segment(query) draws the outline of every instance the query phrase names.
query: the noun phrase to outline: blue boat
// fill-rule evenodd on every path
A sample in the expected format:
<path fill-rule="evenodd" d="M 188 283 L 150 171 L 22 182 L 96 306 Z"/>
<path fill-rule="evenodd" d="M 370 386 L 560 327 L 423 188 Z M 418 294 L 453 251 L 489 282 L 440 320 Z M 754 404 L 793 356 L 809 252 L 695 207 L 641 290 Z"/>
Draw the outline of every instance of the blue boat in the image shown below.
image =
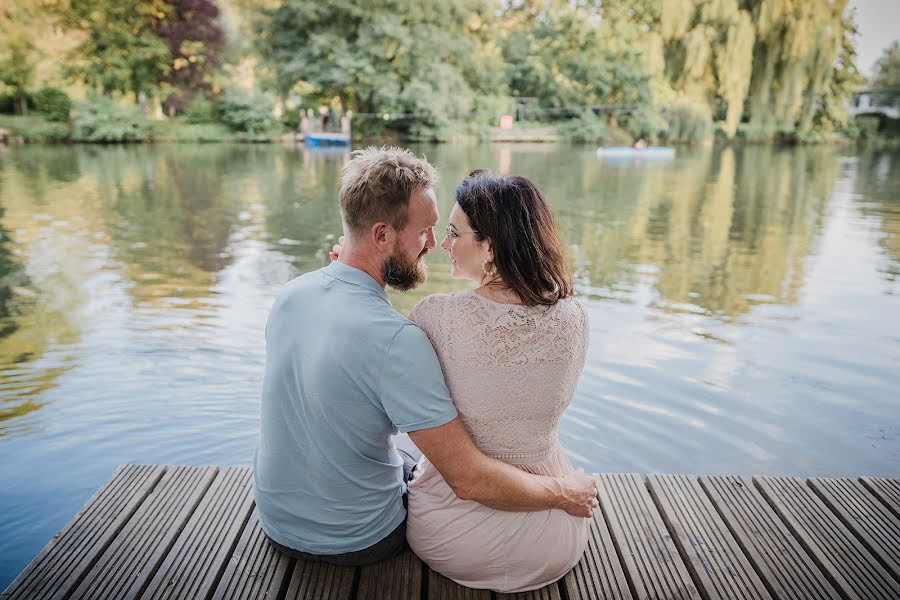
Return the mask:
<path fill-rule="evenodd" d="M 304 142 L 310 146 L 333 145 L 350 145 L 350 134 L 340 133 L 316 132 L 312 132 L 304 134 Z"/>
<path fill-rule="evenodd" d="M 670 147 L 656 147 L 651 146 L 640 149 L 632 147 L 601 147 L 597 149 L 597 156 L 602 159 L 623 160 L 670 160 L 674 158 L 675 154 L 675 149 Z"/>

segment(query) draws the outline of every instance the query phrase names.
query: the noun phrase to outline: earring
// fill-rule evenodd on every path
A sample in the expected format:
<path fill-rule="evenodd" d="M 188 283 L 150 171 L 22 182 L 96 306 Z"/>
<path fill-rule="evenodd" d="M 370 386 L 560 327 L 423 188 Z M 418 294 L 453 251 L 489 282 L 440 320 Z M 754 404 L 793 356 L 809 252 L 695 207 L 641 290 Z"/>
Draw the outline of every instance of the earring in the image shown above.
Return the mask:
<path fill-rule="evenodd" d="M 486 260 L 482 262 L 482 270 L 485 276 L 490 277 L 495 276 L 497 272 L 497 268 L 495 264 L 494 265 L 492 261 Z M 487 266 L 490 261 L 492 267 L 488 270 Z"/>

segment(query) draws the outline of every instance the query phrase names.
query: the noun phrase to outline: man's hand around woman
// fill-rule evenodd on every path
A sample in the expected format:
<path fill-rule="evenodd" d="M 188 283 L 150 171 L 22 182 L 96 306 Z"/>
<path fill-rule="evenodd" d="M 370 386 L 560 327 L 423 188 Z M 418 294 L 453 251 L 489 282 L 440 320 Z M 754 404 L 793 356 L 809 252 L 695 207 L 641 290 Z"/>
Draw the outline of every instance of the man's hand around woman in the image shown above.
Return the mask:
<path fill-rule="evenodd" d="M 588 518 L 592 517 L 592 509 L 598 507 L 597 491 L 594 479 L 579 468 L 566 476 L 557 479 L 562 487 L 561 493 L 562 499 L 558 507 L 573 516 Z"/>
<path fill-rule="evenodd" d="M 336 261 L 339 257 L 341 251 L 345 242 L 345 236 L 341 235 L 338 240 L 338 243 L 333 245 L 332 251 L 329 252 L 329 257 L 332 261 Z"/>

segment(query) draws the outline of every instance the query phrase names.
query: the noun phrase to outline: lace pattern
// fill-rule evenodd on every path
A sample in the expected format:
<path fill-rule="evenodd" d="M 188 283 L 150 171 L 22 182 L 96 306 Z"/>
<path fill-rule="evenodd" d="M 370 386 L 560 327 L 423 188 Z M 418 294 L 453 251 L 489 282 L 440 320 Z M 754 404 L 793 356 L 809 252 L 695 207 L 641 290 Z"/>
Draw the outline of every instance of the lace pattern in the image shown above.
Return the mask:
<path fill-rule="evenodd" d="M 429 296 L 416 305 L 409 317 L 427 333 L 436 350 L 456 408 L 479 449 L 486 454 L 512 462 L 527 463 L 545 458 L 556 445 L 559 419 L 571 400 L 585 360 L 588 336 L 588 321 L 583 307 L 573 299 L 565 299 L 550 307 L 540 306 L 532 307 L 498 303 L 483 297 L 473 291 Z"/>

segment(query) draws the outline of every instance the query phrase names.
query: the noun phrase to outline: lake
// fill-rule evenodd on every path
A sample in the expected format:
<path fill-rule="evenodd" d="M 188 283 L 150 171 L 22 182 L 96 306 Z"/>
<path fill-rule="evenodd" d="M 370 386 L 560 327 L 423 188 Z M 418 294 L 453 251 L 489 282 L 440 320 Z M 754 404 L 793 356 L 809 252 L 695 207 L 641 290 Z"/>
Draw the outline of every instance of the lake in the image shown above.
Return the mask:
<path fill-rule="evenodd" d="M 552 206 L 574 265 L 577 294 L 590 313 L 590 354 L 576 396 L 562 419 L 560 437 L 576 466 L 606 472 L 900 476 L 900 151 L 825 147 L 680 148 L 672 162 L 602 162 L 591 147 L 542 145 L 416 146 L 441 172 L 438 194 L 444 228 L 457 182 L 475 167 L 528 176 L 539 185 Z M 340 230 L 336 185 L 347 152 L 247 145 L 26 146 L 0 152 L 0 589 L 4 588 L 121 463 L 250 464 L 257 434 L 266 316 L 279 287 L 298 274 L 321 267 Z M 422 289 L 389 295 L 403 313 L 429 293 L 464 289 L 467 284 L 450 279 L 446 254 L 438 248 L 427 256 L 431 277 Z"/>

